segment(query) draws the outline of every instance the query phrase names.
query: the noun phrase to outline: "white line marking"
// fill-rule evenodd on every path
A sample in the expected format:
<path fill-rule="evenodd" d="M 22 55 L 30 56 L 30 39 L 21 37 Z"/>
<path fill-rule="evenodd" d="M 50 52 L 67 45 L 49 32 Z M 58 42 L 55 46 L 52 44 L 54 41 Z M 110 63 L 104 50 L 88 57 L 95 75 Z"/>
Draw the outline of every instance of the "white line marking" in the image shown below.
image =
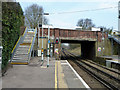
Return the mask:
<path fill-rule="evenodd" d="M 67 60 L 65 60 L 73 71 L 79 79 L 88 90 L 92 90 L 90 88 L 86 83 L 79 75 L 73 68 L 69 63 Z"/>
<path fill-rule="evenodd" d="M 61 63 L 61 65 L 68 65 L 68 63 Z"/>

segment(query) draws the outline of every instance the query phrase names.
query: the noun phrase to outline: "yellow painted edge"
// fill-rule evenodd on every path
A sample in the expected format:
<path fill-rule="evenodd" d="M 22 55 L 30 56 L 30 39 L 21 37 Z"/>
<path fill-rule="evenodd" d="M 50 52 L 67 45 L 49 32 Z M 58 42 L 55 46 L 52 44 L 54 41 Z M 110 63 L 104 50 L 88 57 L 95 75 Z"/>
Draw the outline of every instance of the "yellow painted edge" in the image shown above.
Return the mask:
<path fill-rule="evenodd" d="M 35 34 L 35 32 L 26 32 L 29 33 Z"/>
<path fill-rule="evenodd" d="M 14 50 L 17 44 L 21 37 L 21 35 L 18 40 L 13 49 L 11 53 L 13 53 Z"/>
<path fill-rule="evenodd" d="M 33 39 L 33 36 L 31 42 L 30 47 L 28 53 L 29 54 L 32 43 Z"/>
<path fill-rule="evenodd" d="M 11 64 L 20 64 L 18 65 L 23 64 L 29 64 L 26 62 L 27 63 L 21 62 L 11 62 Z"/>
<path fill-rule="evenodd" d="M 22 36 L 24 36 L 25 33 L 27 29 L 27 27 L 26 27 L 24 32 Z"/>
<path fill-rule="evenodd" d="M 19 44 L 22 45 L 31 45 L 31 43 L 21 43 L 23 44 Z"/>
<path fill-rule="evenodd" d="M 55 90 L 57 90 L 57 60 L 55 63 Z"/>

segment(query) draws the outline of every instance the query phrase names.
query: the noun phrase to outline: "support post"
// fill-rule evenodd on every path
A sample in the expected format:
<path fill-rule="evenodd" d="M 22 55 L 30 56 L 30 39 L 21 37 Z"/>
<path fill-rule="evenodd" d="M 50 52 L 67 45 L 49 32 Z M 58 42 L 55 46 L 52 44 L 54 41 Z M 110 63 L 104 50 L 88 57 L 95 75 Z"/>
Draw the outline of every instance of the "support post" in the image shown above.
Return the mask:
<path fill-rule="evenodd" d="M 47 67 L 49 67 L 49 48 L 50 38 L 49 40 L 50 33 L 50 29 L 48 24 L 48 42 L 47 55 Z"/>
<path fill-rule="evenodd" d="M 111 55 L 113 55 L 113 39 L 111 39 Z"/>
<path fill-rule="evenodd" d="M 118 44 L 118 61 L 120 64 L 120 44 Z"/>
<path fill-rule="evenodd" d="M 34 48 L 33 51 L 32 57 L 34 57 Z"/>
<path fill-rule="evenodd" d="M 43 15 L 42 18 L 42 51 L 41 49 L 42 60 L 41 60 L 42 62 L 44 57 L 43 56 L 44 52 L 43 47 L 43 31 L 44 33 L 43 28 Z"/>

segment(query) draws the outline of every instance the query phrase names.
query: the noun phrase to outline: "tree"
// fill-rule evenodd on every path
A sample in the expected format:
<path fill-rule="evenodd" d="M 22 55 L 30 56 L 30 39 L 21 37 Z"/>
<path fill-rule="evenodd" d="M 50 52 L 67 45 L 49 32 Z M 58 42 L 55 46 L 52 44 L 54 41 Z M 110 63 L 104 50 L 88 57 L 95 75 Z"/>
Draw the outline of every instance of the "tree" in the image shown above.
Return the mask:
<path fill-rule="evenodd" d="M 91 26 L 92 27 L 96 26 L 93 24 L 91 19 L 85 18 L 87 19 L 82 19 L 78 20 L 77 25 L 78 26 L 82 27 L 83 30 L 91 30 Z"/>
<path fill-rule="evenodd" d="M 38 23 L 42 24 L 42 17 L 43 19 L 43 23 L 46 24 L 48 23 L 48 19 L 45 17 L 43 16 L 45 15 L 42 15 L 44 11 L 42 7 L 36 4 L 34 4 L 30 6 L 25 9 L 25 25 L 31 28 L 33 28 L 37 27 Z"/>

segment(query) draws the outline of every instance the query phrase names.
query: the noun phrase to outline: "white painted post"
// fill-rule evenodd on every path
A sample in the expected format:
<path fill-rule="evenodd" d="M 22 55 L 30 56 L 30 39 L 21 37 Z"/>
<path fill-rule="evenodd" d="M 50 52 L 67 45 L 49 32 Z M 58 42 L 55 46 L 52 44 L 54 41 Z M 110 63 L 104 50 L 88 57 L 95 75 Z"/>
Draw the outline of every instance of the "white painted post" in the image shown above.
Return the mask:
<path fill-rule="evenodd" d="M 43 57 L 44 59 L 43 54 L 44 54 L 43 49 L 43 31 L 44 33 L 43 28 L 43 17 L 44 13 L 42 16 L 42 51 L 41 49 L 42 53 L 41 51 L 42 59 L 41 61 L 43 61 Z"/>
<path fill-rule="evenodd" d="M 50 29 L 48 24 L 48 42 L 47 55 L 47 67 L 49 67 L 49 45 L 50 41 L 49 43 L 50 38 L 49 40 L 50 33 Z"/>

